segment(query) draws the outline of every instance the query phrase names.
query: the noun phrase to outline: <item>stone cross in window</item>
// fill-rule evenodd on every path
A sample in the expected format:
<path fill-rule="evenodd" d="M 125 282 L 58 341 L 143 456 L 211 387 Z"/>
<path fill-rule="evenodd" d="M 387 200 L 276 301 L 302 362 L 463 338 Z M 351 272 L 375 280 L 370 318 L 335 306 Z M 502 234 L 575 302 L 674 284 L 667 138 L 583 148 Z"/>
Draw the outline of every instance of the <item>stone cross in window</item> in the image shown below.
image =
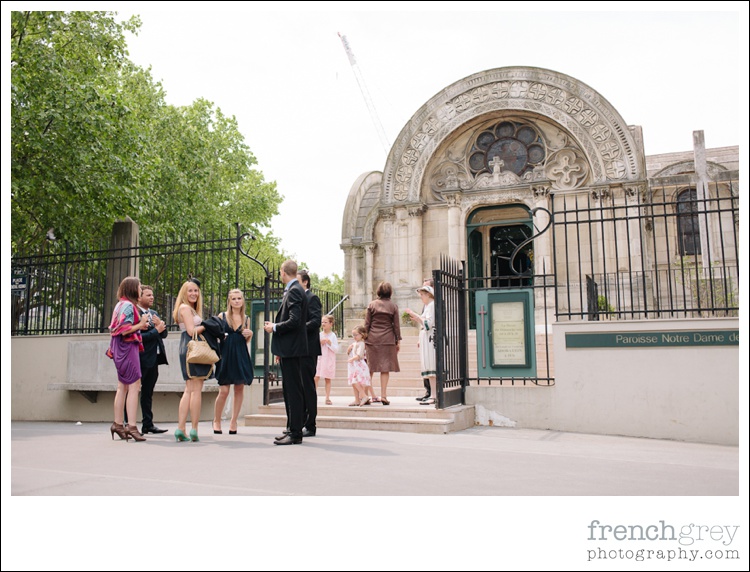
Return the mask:
<path fill-rule="evenodd" d="M 492 174 L 498 174 L 503 171 L 504 166 L 504 162 L 499 156 L 495 156 L 489 163 L 492 168 Z"/>

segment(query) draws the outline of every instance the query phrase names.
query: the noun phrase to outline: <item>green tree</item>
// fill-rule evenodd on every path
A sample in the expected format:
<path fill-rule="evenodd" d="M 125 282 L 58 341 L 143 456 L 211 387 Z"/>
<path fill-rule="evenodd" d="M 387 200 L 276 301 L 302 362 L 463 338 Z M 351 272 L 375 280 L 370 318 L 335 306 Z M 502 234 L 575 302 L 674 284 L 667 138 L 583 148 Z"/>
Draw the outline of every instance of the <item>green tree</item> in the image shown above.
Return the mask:
<path fill-rule="evenodd" d="M 311 273 L 311 282 L 314 288 L 319 290 L 344 295 L 344 278 L 334 273 L 332 276 L 320 278 L 316 273 Z"/>
<path fill-rule="evenodd" d="M 276 189 L 276 184 L 266 182 L 261 172 L 252 167 L 258 162 L 245 143 L 235 119 L 227 117 L 209 101 L 199 99 L 189 106 L 164 108 L 154 126 L 154 139 L 160 163 L 153 185 L 147 220 L 140 221 L 137 216 L 130 216 L 146 230 L 146 235 L 179 234 L 197 229 L 223 229 L 240 222 L 244 230 L 262 238 L 262 228 L 268 226 L 282 199 Z"/>
<path fill-rule="evenodd" d="M 272 250 L 279 243 L 262 232 L 276 213 L 282 199 L 273 182 L 266 182 L 233 117 L 225 117 L 214 104 L 201 98 L 184 108 L 166 105 L 162 86 L 152 80 L 151 73 L 128 61 L 124 32 L 137 33 L 141 23 L 137 16 L 118 24 L 112 12 L 11 12 L 11 155 L 11 238 L 14 253 L 34 252 L 43 241 L 49 229 L 70 243 L 108 236 L 114 221 L 128 216 L 138 223 L 145 240 L 195 231 L 229 231 L 237 221 Z"/>
<path fill-rule="evenodd" d="M 83 234 L 108 232 L 114 219 L 124 212 L 137 209 L 141 201 L 135 183 L 146 179 L 153 161 L 139 123 L 139 117 L 146 115 L 162 101 L 161 89 L 147 75 L 127 61 L 123 30 L 135 31 L 139 24 L 137 17 L 119 25 L 107 12 L 11 12 L 11 39 L 11 184 L 12 242 L 16 250 L 25 250 L 41 243 L 50 227 L 72 239 Z"/>

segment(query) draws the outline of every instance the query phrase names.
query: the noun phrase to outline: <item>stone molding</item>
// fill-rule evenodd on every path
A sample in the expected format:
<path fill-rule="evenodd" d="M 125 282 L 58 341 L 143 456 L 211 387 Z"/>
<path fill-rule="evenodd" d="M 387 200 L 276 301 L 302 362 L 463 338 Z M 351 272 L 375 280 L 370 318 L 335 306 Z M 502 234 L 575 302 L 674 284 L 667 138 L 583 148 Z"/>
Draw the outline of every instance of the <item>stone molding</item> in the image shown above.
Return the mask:
<path fill-rule="evenodd" d="M 473 119 L 490 113 L 504 110 L 532 112 L 548 118 L 572 135 L 585 153 L 592 171 L 594 183 L 637 179 L 645 177 L 645 160 L 630 131 L 616 110 L 598 93 L 578 80 L 550 70 L 524 67 L 509 67 L 481 72 L 453 84 L 435 96 L 412 117 L 393 146 L 385 167 L 383 177 L 383 203 L 388 204 L 417 200 L 426 165 L 438 146 L 459 127 Z"/>

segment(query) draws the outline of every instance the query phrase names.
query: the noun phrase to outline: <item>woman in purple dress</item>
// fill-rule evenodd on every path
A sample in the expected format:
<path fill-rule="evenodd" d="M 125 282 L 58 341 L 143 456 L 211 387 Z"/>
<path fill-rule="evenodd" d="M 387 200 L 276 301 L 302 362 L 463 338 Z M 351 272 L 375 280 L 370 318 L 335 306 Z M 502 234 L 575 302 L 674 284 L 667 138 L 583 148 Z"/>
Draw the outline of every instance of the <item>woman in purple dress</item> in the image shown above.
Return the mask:
<path fill-rule="evenodd" d="M 108 354 L 114 361 L 117 373 L 118 383 L 114 401 L 114 421 L 110 429 L 112 439 L 116 432 L 120 438 L 127 440 L 132 437 L 136 441 L 146 441 L 135 425 L 124 425 L 124 410 L 127 409 L 128 420 L 136 421 L 141 378 L 141 371 L 139 353 L 143 351 L 141 330 L 148 328 L 148 314 L 139 315 L 137 308 L 137 301 L 141 294 L 141 287 L 139 279 L 135 277 L 125 277 L 119 286 L 117 296 L 119 300 L 114 309 L 109 329 L 111 336 Z"/>

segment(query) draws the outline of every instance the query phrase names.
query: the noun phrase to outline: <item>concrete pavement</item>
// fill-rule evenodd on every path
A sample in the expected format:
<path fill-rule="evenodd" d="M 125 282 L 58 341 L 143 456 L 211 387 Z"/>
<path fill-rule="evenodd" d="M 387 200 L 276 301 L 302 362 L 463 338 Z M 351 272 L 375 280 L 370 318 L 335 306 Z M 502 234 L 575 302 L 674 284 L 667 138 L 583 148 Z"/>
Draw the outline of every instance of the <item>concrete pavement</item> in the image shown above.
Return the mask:
<path fill-rule="evenodd" d="M 109 423 L 11 422 L 11 494 L 38 496 L 156 495 L 161 496 L 253 495 L 354 496 L 417 496 L 448 495 L 473 496 L 660 495 L 739 495 L 739 452 L 737 447 L 671 441 L 499 427 L 479 427 L 442 435 L 335 429 L 323 429 L 300 445 L 274 447 L 272 438 L 280 433 L 278 427 L 239 427 L 237 435 L 222 434 L 213 436 L 210 421 L 200 423 L 200 442 L 174 442 L 175 423 L 158 424 L 169 433 L 147 436 L 147 442 L 139 443 L 110 439 Z"/>

